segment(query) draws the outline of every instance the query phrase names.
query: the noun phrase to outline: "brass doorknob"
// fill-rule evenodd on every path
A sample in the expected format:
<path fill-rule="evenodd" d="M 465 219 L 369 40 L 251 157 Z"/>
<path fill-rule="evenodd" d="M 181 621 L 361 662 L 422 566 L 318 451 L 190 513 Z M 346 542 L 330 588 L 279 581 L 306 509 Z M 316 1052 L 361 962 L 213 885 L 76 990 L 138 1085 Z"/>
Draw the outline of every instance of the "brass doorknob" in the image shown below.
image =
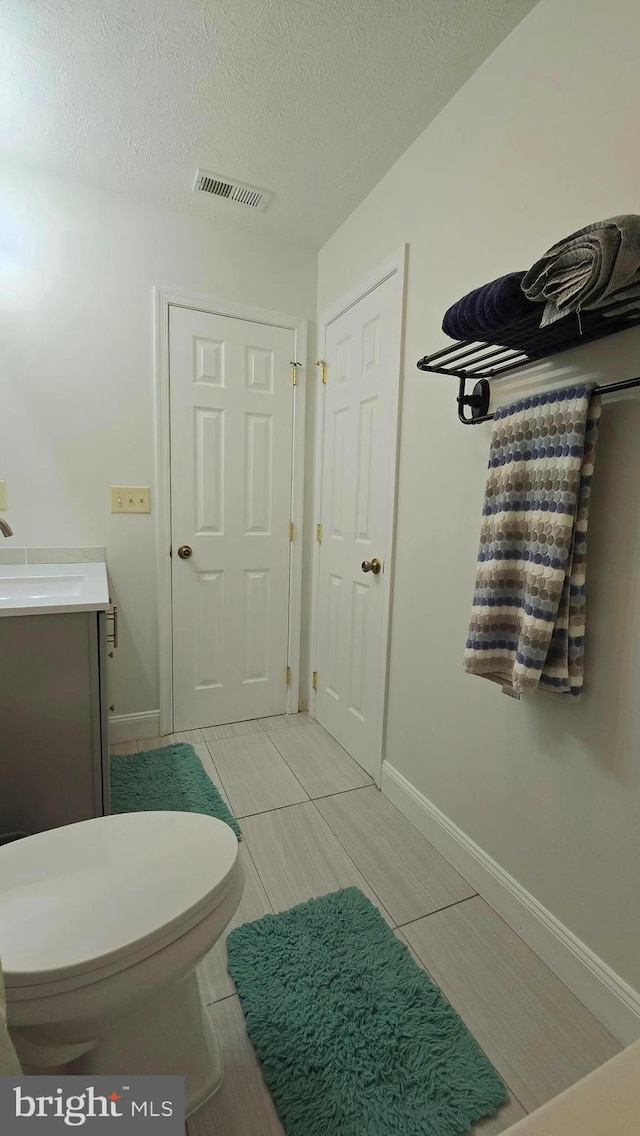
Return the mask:
<path fill-rule="evenodd" d="M 184 560 L 188 559 L 192 556 L 193 552 L 192 548 L 188 545 L 184 544 L 178 548 L 178 556 Z"/>
<path fill-rule="evenodd" d="M 375 575 L 380 574 L 382 566 L 380 559 L 375 558 L 370 561 L 362 561 L 362 571 L 365 573 L 371 572 Z"/>

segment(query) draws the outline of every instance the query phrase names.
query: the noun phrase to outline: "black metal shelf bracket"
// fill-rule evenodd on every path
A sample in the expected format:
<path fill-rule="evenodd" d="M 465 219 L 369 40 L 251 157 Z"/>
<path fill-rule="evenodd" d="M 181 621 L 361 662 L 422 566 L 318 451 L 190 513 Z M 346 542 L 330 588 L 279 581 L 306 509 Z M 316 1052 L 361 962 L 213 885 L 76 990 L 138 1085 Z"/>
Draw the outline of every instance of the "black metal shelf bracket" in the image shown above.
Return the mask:
<path fill-rule="evenodd" d="M 475 425 L 492 420 L 494 416 L 489 411 L 491 392 L 490 379 L 505 376 L 533 363 L 544 362 L 565 351 L 640 325 L 640 311 L 620 317 L 605 318 L 598 312 L 582 313 L 581 319 L 566 316 L 560 333 L 558 323 L 544 329 L 538 328 L 538 314 L 504 328 L 501 338 L 509 340 L 518 346 L 501 345 L 476 341 L 455 341 L 418 361 L 417 368 L 423 371 L 457 377 L 459 385 L 457 399 L 459 421 L 466 425 Z M 597 386 L 594 392 L 603 394 L 640 387 L 640 377 L 631 379 Z M 474 380 L 472 393 L 467 393 L 467 382 Z"/>
<path fill-rule="evenodd" d="M 481 379 L 476 382 L 470 395 L 465 393 L 466 383 L 465 377 L 459 377 L 459 389 L 457 398 L 458 406 L 458 418 L 463 424 L 476 423 L 488 420 L 494 416 L 488 414 L 490 399 L 490 382 L 486 379 Z M 471 407 L 471 418 L 467 417 L 464 412 L 464 407 Z"/>

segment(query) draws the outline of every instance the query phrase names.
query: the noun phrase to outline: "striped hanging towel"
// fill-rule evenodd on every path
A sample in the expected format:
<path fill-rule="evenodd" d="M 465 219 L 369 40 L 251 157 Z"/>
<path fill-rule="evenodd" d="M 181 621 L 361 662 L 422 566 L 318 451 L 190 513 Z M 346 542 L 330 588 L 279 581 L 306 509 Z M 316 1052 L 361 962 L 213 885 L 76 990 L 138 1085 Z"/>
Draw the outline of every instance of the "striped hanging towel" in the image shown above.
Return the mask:
<path fill-rule="evenodd" d="M 541 687 L 555 693 L 579 696 L 582 690 L 585 607 L 586 544 L 590 492 L 601 409 L 600 397 L 592 394 L 594 384 L 583 384 L 519 400 L 496 410 L 493 424 L 472 615 L 464 660 L 465 671 L 493 680 L 521 694 Z"/>

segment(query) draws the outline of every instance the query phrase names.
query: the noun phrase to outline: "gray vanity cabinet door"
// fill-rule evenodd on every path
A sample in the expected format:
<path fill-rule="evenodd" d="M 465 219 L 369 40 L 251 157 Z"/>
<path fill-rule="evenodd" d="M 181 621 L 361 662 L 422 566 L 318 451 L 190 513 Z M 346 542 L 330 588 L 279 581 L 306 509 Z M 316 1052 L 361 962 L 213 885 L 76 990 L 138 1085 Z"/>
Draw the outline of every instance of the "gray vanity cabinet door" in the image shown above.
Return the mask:
<path fill-rule="evenodd" d="M 107 659 L 111 644 L 108 640 L 106 612 L 97 612 L 96 617 L 96 634 L 97 638 L 96 649 L 92 656 L 97 664 L 94 680 L 94 757 L 100 782 L 100 795 L 96 815 L 109 814 L 111 810 L 110 778 L 109 755 L 110 751 L 108 735 L 108 707 L 110 702 L 108 684 L 108 664 Z"/>
<path fill-rule="evenodd" d="M 93 613 L 49 614 L 0 618 L 0 833 L 19 830 L 32 833 L 100 815 L 104 810 L 101 754 L 105 729 L 101 681 L 99 616 Z"/>

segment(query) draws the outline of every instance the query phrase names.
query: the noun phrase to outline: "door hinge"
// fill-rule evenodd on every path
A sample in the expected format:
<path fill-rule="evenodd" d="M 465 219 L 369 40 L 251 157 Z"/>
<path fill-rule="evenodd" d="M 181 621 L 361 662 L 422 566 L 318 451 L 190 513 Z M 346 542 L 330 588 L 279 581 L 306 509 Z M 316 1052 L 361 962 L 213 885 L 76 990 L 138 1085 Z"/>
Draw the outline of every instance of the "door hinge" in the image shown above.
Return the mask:
<path fill-rule="evenodd" d="M 289 541 L 293 541 L 294 539 L 295 527 L 294 522 L 289 522 Z"/>
<path fill-rule="evenodd" d="M 313 671 L 312 680 L 312 684 L 313 690 L 317 691 L 318 689 L 318 673 L 317 671 Z"/>
<path fill-rule="evenodd" d="M 169 549 L 169 557 L 172 558 L 172 546 L 170 546 Z"/>
<path fill-rule="evenodd" d="M 318 543 L 322 543 L 323 535 L 322 526 L 321 522 L 316 525 L 316 540 Z"/>
<path fill-rule="evenodd" d="M 291 667 L 287 665 L 286 670 L 286 685 L 289 686 L 291 685 Z"/>
<path fill-rule="evenodd" d="M 301 365 L 299 362 L 291 361 L 291 384 L 295 387 L 297 384 L 297 368 Z"/>
<path fill-rule="evenodd" d="M 322 384 L 326 384 L 327 380 L 326 376 L 327 366 L 326 361 L 322 360 L 316 360 L 315 365 L 320 367 L 321 371 L 320 376 Z"/>

